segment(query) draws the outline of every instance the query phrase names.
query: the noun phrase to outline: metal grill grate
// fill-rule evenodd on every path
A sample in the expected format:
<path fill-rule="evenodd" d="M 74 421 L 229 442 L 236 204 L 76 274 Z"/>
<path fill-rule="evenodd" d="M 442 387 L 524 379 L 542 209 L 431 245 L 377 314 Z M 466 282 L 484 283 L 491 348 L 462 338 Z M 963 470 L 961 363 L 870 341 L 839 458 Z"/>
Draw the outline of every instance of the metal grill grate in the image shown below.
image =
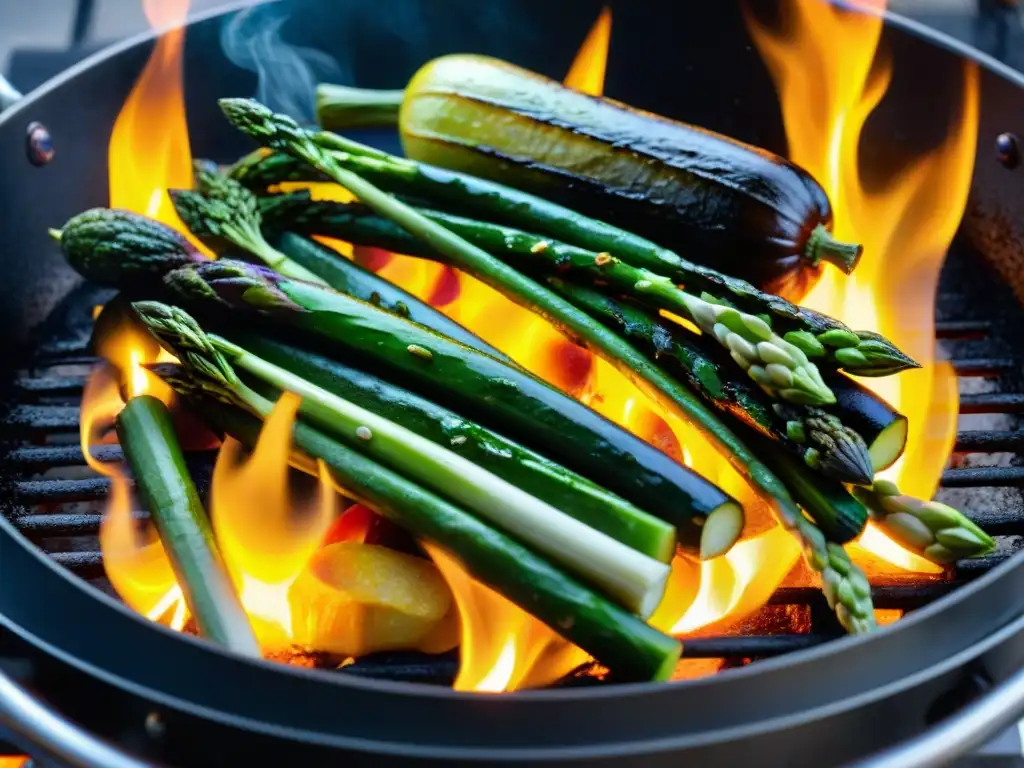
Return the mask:
<path fill-rule="evenodd" d="M 960 427 L 950 468 L 943 472 L 939 497 L 958 506 L 999 540 L 998 550 L 988 557 L 960 562 L 940 579 L 903 581 L 874 586 L 875 607 L 912 612 L 992 568 L 1015 551 L 1024 541 L 1024 472 L 1018 453 L 1024 452 L 1024 434 L 1018 419 L 1024 412 L 1024 388 L 1020 380 L 1021 362 L 1011 345 L 1017 341 L 999 320 L 974 319 L 964 306 L 993 307 L 967 301 L 963 292 L 940 296 L 936 332 L 959 377 L 961 396 Z M 8 447 L 0 466 L 7 514 L 16 528 L 64 567 L 109 594 L 113 590 L 105 577 L 97 539 L 103 506 L 111 483 L 87 469 L 78 442 L 79 401 L 90 367 L 97 362 L 83 341 L 66 341 L 41 346 L 33 364 L 12 383 L 9 406 L 0 423 Z M 804 649 L 836 637 L 839 631 L 819 591 L 811 587 L 779 588 L 760 615 L 747 621 L 734 634 L 692 638 L 685 643 L 684 659 L 722 659 L 725 667 Z M 370 677 L 450 684 L 458 667 L 455 656 L 427 657 L 415 654 L 388 654 L 343 668 L 346 673 Z M 190 455 L 200 487 L 209 476 L 214 453 L 206 452 Z M 94 456 L 105 463 L 122 459 L 118 445 L 94 448 Z M 581 684 L 594 679 L 578 675 L 566 679 L 563 684 Z M 1020 310 L 1007 304 L 1007 317 Z"/>

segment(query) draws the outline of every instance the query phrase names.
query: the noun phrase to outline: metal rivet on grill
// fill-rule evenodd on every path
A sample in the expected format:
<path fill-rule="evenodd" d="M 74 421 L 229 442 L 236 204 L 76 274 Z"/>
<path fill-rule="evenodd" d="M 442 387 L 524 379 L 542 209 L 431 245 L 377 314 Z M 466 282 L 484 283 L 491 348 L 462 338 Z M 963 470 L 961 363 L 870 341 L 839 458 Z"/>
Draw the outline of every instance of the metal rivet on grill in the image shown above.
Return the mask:
<path fill-rule="evenodd" d="M 1019 142 L 1015 134 L 1011 133 L 1001 133 L 996 140 L 996 150 L 998 159 L 1003 166 L 1008 169 L 1014 169 L 1020 164 L 1020 157 Z"/>
<path fill-rule="evenodd" d="M 159 739 L 164 735 L 166 728 L 164 721 L 158 712 L 151 712 L 146 716 L 145 723 L 145 731 L 152 739 Z"/>
<path fill-rule="evenodd" d="M 28 159 L 34 166 L 43 166 L 52 161 L 55 153 L 51 136 L 47 128 L 38 122 L 31 122 L 27 129 L 27 142 L 26 146 Z"/>

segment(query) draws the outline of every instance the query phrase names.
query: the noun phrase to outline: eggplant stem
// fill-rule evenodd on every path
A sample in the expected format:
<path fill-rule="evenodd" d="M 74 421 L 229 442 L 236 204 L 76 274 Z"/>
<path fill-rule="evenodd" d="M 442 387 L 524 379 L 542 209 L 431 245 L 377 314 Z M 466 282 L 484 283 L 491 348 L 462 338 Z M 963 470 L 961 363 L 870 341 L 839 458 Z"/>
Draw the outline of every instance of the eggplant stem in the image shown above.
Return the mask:
<path fill-rule="evenodd" d="M 815 266 L 822 260 L 829 262 L 847 274 L 852 273 L 858 263 L 863 251 L 863 246 L 859 244 L 844 243 L 835 239 L 832 234 L 823 224 L 819 224 L 811 233 L 805 251 L 805 258 Z"/>

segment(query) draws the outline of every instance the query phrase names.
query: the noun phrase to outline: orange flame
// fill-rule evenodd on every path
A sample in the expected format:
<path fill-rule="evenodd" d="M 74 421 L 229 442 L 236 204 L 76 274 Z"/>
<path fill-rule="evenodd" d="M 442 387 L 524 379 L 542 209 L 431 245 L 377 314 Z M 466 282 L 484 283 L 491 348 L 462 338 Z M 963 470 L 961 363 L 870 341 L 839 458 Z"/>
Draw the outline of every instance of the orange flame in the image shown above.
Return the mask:
<path fill-rule="evenodd" d="M 90 446 L 108 442 L 113 433 L 113 422 L 124 403 L 120 395 L 120 381 L 135 382 L 139 378 L 130 374 L 124 379 L 111 366 L 100 366 L 94 371 L 84 390 L 80 426 L 81 449 L 88 464 L 94 471 L 110 478 L 112 485 L 99 533 L 99 541 L 107 574 L 116 591 L 131 608 L 153 620 L 167 620 L 170 626 L 181 630 L 187 617 L 183 600 L 168 559 L 160 540 L 151 533 L 144 539 L 138 529 L 133 515 L 131 486 L 120 466 L 97 461 L 91 454 Z"/>
<path fill-rule="evenodd" d="M 300 403 L 298 396 L 285 392 L 265 422 L 258 442 L 249 459 L 241 462 L 242 446 L 229 437 L 222 446 L 214 471 L 211 495 L 211 517 L 216 540 L 262 648 L 268 651 L 288 646 L 292 636 L 291 610 L 288 599 L 288 590 L 320 544 L 335 514 L 335 491 L 321 466 L 320 501 L 310 512 L 297 511 L 291 500 L 288 487 L 288 460 L 293 422 Z"/>
<path fill-rule="evenodd" d="M 189 0 L 143 0 L 143 9 L 152 28 L 162 31 L 143 71 L 121 109 L 113 127 L 108 150 L 109 198 L 111 207 L 127 209 L 156 219 L 182 232 L 201 252 L 211 255 L 208 249 L 192 236 L 181 222 L 166 191 L 170 188 L 192 188 L 192 162 L 184 102 L 182 53 L 185 36 L 185 24 L 190 4 Z"/>
<path fill-rule="evenodd" d="M 920 369 L 885 378 L 860 380 L 907 416 L 910 424 L 906 454 L 883 475 L 897 482 L 905 493 L 931 499 L 954 444 L 958 406 L 957 380 L 950 365 L 935 357 L 934 302 L 942 263 L 966 205 L 973 169 L 977 136 L 978 72 L 974 64 L 966 63 L 962 107 L 945 142 L 900 170 L 884 186 L 868 188 L 862 177 L 858 147 L 863 126 L 886 92 L 892 75 L 892 62 L 887 56 L 876 56 L 886 3 L 860 1 L 858 11 L 843 10 L 815 0 L 786 0 L 781 15 L 789 20 L 784 30 L 769 30 L 748 15 L 749 28 L 779 90 L 792 160 L 809 171 L 824 186 L 833 204 L 835 233 L 839 239 L 863 243 L 864 255 L 856 271 L 848 278 L 831 269 L 802 303 L 837 317 L 853 328 L 877 330 L 921 363 Z M 870 527 L 859 544 L 896 567 L 935 573 L 939 568 L 899 547 L 876 529 Z"/>
<path fill-rule="evenodd" d="M 94 461 L 88 447 L 105 434 L 112 434 L 112 422 L 123 404 L 122 393 L 129 398 L 146 392 L 170 403 L 170 388 L 142 367 L 146 363 L 175 359 L 157 346 L 145 332 L 126 322 L 100 335 L 96 351 L 115 369 L 99 368 L 91 377 L 83 397 L 80 435 L 83 453 L 92 469 L 111 478 L 112 486 L 99 535 L 106 571 L 119 595 L 131 607 L 154 620 L 165 620 L 180 630 L 188 614 L 161 543 L 150 531 L 148 544 L 142 541 L 133 518 L 130 488 L 120 468 Z M 184 108 L 181 55 L 189 0 L 144 0 L 144 10 L 153 28 L 168 29 L 157 41 L 153 52 L 116 119 L 108 149 L 109 205 L 148 215 L 186 233 L 165 191 L 169 187 L 190 187 L 192 183 L 191 158 Z"/>

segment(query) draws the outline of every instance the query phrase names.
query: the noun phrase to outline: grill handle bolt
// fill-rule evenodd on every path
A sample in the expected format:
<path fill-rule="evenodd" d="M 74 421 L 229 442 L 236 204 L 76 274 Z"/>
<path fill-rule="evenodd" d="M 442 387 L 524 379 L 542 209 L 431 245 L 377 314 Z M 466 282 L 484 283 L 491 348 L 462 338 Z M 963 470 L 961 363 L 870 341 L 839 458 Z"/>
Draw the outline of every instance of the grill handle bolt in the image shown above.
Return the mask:
<path fill-rule="evenodd" d="M 144 725 L 146 734 L 152 739 L 157 740 L 162 738 L 166 731 L 166 726 L 164 720 L 158 712 L 154 711 L 147 714 Z"/>
<path fill-rule="evenodd" d="M 39 167 L 49 164 L 55 156 L 55 151 L 50 133 L 44 125 L 38 122 L 31 122 L 27 128 L 26 145 L 27 157 L 32 164 Z"/>
<path fill-rule="evenodd" d="M 1007 132 L 999 135 L 996 139 L 995 145 L 998 159 L 1003 166 L 1010 170 L 1015 169 L 1020 163 L 1020 158 L 1019 141 L 1015 134 Z"/>

